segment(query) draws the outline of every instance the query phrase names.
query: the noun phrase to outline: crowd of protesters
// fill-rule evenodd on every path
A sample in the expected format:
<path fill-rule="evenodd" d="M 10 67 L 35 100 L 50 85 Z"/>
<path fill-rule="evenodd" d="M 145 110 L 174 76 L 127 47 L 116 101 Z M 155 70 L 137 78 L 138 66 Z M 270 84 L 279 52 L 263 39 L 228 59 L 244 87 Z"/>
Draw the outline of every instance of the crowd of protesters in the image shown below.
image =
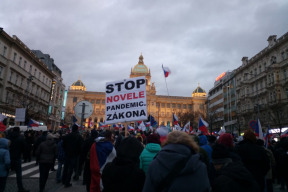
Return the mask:
<path fill-rule="evenodd" d="M 28 192 L 22 182 L 22 162 L 31 162 L 32 156 L 35 156 L 40 175 L 39 182 L 39 191 L 43 192 L 49 175 L 49 171 L 57 171 L 55 181 L 57 183 L 62 183 L 66 188 L 73 187 L 71 180 L 77 181 L 82 174 L 86 192 L 112 192 L 117 191 L 134 192 L 141 191 L 145 192 L 170 191 L 207 191 L 224 192 L 234 191 L 273 192 L 273 185 L 280 184 L 281 188 L 288 191 L 288 137 L 283 137 L 278 143 L 271 139 L 268 147 L 264 145 L 264 141 L 256 138 L 254 132 L 248 129 L 244 133 L 243 140 L 238 140 L 229 133 L 224 133 L 217 137 L 212 135 L 193 135 L 180 131 L 173 131 L 164 136 L 156 130 L 147 132 L 133 131 L 125 135 L 125 130 L 92 130 L 88 132 L 79 132 L 77 125 L 73 125 L 68 132 L 62 130 L 54 133 L 48 132 L 38 132 L 30 131 L 21 133 L 19 128 L 15 127 L 5 134 L 0 133 L 0 192 L 4 191 L 9 171 L 15 172 L 19 192 Z M 53 169 L 57 160 L 57 170 Z"/>

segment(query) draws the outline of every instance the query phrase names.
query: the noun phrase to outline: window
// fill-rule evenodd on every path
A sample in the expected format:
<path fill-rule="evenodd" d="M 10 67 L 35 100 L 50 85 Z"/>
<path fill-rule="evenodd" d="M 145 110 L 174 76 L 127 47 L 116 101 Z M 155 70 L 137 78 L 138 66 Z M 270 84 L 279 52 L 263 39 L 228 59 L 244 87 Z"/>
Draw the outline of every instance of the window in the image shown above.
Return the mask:
<path fill-rule="evenodd" d="M 24 79 L 22 76 L 20 83 L 20 87 L 22 87 Z"/>
<path fill-rule="evenodd" d="M 284 80 L 288 79 L 287 78 L 287 70 L 285 69 L 283 70 Z M 0 75 L 1 77 L 1 73 L 0 71 Z"/>
<path fill-rule="evenodd" d="M 43 75 L 43 82 L 42 80 L 43 84 L 45 80 L 45 75 Z"/>
<path fill-rule="evenodd" d="M 36 78 L 37 69 L 35 69 L 34 71 L 34 75 Z"/>
<path fill-rule="evenodd" d="M 181 109 L 181 104 L 177 104 L 177 108 L 180 109 Z"/>
<path fill-rule="evenodd" d="M 170 108 L 170 103 L 167 103 L 166 107 L 169 108 Z"/>
<path fill-rule="evenodd" d="M 188 104 L 188 109 L 192 109 L 192 104 Z"/>
<path fill-rule="evenodd" d="M 7 47 L 5 45 L 3 51 L 2 55 L 5 57 L 7 51 Z"/>
<path fill-rule="evenodd" d="M 77 102 L 77 97 L 73 97 L 73 101 L 74 103 Z"/>
<path fill-rule="evenodd" d="M 172 108 L 176 108 L 176 104 L 173 103 L 172 106 Z"/>
<path fill-rule="evenodd" d="M 105 104 L 105 100 L 102 100 L 102 104 Z"/>
<path fill-rule="evenodd" d="M 18 81 L 18 77 L 19 77 L 17 73 L 15 81 L 15 85 L 17 85 Z"/>
<path fill-rule="evenodd" d="M 284 50 L 281 54 L 282 62 L 285 58 L 285 53 Z"/>
<path fill-rule="evenodd" d="M 160 107 L 160 103 L 156 102 L 156 107 L 159 108 Z"/>
<path fill-rule="evenodd" d="M 24 61 L 24 66 L 23 67 L 25 71 L 26 69 L 26 67 L 27 61 Z"/>
<path fill-rule="evenodd" d="M 100 104 L 100 100 L 96 100 L 96 104 Z"/>
<path fill-rule="evenodd" d="M 261 64 L 259 67 L 259 73 L 263 72 L 262 71 Z"/>
<path fill-rule="evenodd" d="M 270 63 L 271 65 L 276 63 L 276 57 L 274 56 L 272 56 L 270 60 Z"/>
<path fill-rule="evenodd" d="M 12 80 L 13 72 L 11 70 L 10 75 L 9 81 L 11 82 Z"/>
<path fill-rule="evenodd" d="M 92 98 L 91 103 L 94 104 L 95 102 L 94 98 L 93 100 Z"/>
<path fill-rule="evenodd" d="M 41 77 L 41 72 L 39 72 L 38 77 L 39 81 Z"/>
<path fill-rule="evenodd" d="M 1 65 L 0 68 L 0 77 L 1 79 L 2 71 L 3 71 L 3 67 Z"/>
<path fill-rule="evenodd" d="M 15 62 L 17 57 L 17 53 L 14 52 L 13 62 Z"/>
<path fill-rule="evenodd" d="M 21 68 L 22 58 L 23 57 L 20 57 L 19 60 L 19 65 Z"/>
<path fill-rule="evenodd" d="M 183 104 L 183 109 L 186 109 L 186 104 Z"/>
<path fill-rule="evenodd" d="M 161 103 L 161 108 L 165 108 L 165 103 Z"/>

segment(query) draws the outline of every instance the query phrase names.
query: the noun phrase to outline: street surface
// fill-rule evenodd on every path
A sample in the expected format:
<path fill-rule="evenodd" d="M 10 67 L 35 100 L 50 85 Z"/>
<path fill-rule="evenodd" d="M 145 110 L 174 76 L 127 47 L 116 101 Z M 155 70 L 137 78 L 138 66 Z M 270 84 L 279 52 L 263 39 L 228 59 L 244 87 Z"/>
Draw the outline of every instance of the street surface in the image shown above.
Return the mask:
<path fill-rule="evenodd" d="M 22 174 L 23 178 L 22 178 L 25 189 L 29 189 L 30 191 L 31 192 L 38 192 L 39 190 L 39 166 L 34 165 L 36 164 L 35 160 L 31 161 L 32 162 L 22 164 Z M 73 179 L 71 179 L 72 185 L 72 187 L 67 188 L 66 189 L 62 183 L 56 183 L 56 171 L 54 171 L 49 173 L 49 175 L 44 192 L 86 192 L 86 189 L 85 185 L 82 185 L 82 175 L 81 178 L 80 176 L 78 181 L 73 181 Z M 15 172 L 10 172 L 7 181 L 5 192 L 17 192 L 18 190 L 16 180 L 16 176 Z M 283 192 L 286 190 L 280 190 L 280 185 L 274 185 L 274 192 Z M 57 171 L 57 163 L 55 163 L 55 168 Z"/>
<path fill-rule="evenodd" d="M 39 190 L 39 166 L 35 165 L 36 161 L 35 160 L 31 161 L 31 162 L 22 164 L 22 177 L 23 184 L 25 188 L 30 190 L 30 192 L 38 192 Z M 45 192 L 77 192 L 85 192 L 86 190 L 85 185 L 82 185 L 82 176 L 80 177 L 78 181 L 73 181 L 73 179 L 71 179 L 72 185 L 72 187 L 66 188 L 65 189 L 63 184 L 61 183 L 56 183 L 56 171 L 51 172 L 51 170 L 45 187 Z M 16 192 L 18 191 L 16 179 L 16 175 L 14 171 L 10 171 L 7 181 L 5 192 Z M 57 163 L 55 163 L 55 168 L 57 171 Z"/>

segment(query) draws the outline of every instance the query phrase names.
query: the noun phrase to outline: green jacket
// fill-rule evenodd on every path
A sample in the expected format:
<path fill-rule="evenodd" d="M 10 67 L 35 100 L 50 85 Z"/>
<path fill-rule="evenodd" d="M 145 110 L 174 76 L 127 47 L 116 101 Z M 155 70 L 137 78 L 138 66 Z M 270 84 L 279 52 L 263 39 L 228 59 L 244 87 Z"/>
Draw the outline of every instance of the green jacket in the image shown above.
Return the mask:
<path fill-rule="evenodd" d="M 156 155 L 161 149 L 161 148 L 160 144 L 152 143 L 148 143 L 142 152 L 139 158 L 140 158 L 140 169 L 142 169 L 147 175 L 147 171 L 150 164 Z"/>

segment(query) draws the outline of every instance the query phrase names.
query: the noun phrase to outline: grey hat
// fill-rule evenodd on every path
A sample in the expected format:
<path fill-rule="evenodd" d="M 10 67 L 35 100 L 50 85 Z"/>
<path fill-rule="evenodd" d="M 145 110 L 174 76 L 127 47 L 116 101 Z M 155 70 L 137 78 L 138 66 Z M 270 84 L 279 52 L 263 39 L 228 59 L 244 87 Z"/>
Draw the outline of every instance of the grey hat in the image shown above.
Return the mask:
<path fill-rule="evenodd" d="M 55 138 L 52 134 L 48 134 L 46 138 L 48 140 L 53 140 Z"/>

